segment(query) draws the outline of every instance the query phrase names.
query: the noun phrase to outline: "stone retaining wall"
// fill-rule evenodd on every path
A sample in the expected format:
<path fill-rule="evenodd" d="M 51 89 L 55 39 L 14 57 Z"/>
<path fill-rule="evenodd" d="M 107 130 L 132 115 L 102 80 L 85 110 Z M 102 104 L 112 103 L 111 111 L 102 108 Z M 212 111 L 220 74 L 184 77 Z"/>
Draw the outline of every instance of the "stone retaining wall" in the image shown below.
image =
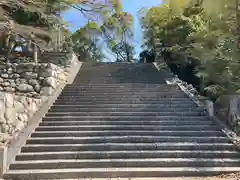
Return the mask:
<path fill-rule="evenodd" d="M 43 62 L 38 64 L 30 63 L 10 63 L 6 64 L 2 63 L 0 66 L 0 143 L 4 143 L 7 141 L 12 139 L 14 134 L 23 130 L 31 116 L 39 109 L 45 100 L 54 93 L 60 84 L 66 83 L 68 75 L 72 68 L 78 63 L 78 58 L 74 55 L 69 56 L 69 61 L 64 60 L 65 64 L 59 63 L 58 58 L 56 61 L 52 60 L 51 62 Z"/>

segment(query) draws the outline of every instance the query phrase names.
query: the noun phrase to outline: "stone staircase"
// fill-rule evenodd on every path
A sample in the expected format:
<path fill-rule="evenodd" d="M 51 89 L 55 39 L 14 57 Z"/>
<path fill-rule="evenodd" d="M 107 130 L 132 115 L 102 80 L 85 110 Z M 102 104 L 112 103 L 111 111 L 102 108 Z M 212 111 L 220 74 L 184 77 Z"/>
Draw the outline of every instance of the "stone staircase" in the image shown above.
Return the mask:
<path fill-rule="evenodd" d="M 53 179 L 94 178 L 137 177 L 159 177 L 200 176 L 207 176 L 240 171 L 240 154 L 230 140 L 213 121 L 209 119 L 204 109 L 200 108 L 175 85 L 166 85 L 164 79 L 166 74 L 157 71 L 153 64 L 108 64 L 101 63 L 92 65 L 84 64 L 72 85 L 67 85 L 37 128 L 36 128 L 10 166 L 9 170 L 5 175 L 6 179 L 20 180 Z"/>

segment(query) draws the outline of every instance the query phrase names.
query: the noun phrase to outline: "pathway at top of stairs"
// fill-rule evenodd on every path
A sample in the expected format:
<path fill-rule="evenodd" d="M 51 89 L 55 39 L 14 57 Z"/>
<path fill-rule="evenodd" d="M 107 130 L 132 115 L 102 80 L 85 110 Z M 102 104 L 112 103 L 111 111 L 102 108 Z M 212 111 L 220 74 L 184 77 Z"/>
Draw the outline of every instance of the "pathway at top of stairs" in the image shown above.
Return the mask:
<path fill-rule="evenodd" d="M 224 173 L 240 172 L 240 153 L 228 138 L 215 123 L 207 115 L 204 109 L 198 106 L 175 85 L 166 85 L 164 79 L 167 75 L 159 71 L 151 64 L 108 64 L 100 63 L 95 65 L 84 64 L 72 84 L 66 86 L 61 94 L 23 147 L 10 166 L 9 170 L 5 175 L 6 179 L 20 180 L 53 179 L 110 178 L 123 177 L 127 178 L 154 177 L 173 177 L 192 176 L 212 176 Z"/>

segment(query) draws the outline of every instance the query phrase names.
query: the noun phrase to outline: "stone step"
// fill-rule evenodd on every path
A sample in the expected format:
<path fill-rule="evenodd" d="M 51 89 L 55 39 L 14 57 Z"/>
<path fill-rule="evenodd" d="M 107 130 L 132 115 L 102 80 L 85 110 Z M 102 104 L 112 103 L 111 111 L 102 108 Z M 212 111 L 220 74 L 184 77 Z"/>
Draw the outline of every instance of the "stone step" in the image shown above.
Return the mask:
<path fill-rule="evenodd" d="M 101 84 L 101 82 L 95 84 L 91 84 L 91 86 L 97 87 L 95 86 L 102 87 L 136 87 L 141 88 L 143 87 L 152 88 L 150 87 L 155 88 L 157 87 L 162 88 L 177 88 L 178 86 L 179 85 L 171 84 L 165 84 L 167 83 L 162 84 L 156 83 L 155 84 L 151 83 L 136 83 L 132 82 L 128 83 L 121 83 L 109 84 L 105 85 L 107 84 Z M 70 84 L 66 85 L 66 88 L 78 87 L 82 85 L 80 84 L 81 85 L 75 84 Z M 84 87 L 89 87 L 89 84 L 88 86 L 84 85 L 86 86 Z M 79 83 L 81 83 L 80 81 Z"/>
<path fill-rule="evenodd" d="M 178 92 L 157 92 L 159 91 L 153 92 L 142 92 L 138 91 L 132 92 L 113 92 L 115 91 L 109 92 L 97 91 L 96 89 L 96 92 L 85 90 L 87 91 L 63 92 L 61 94 L 62 97 L 67 97 L 71 98 L 72 97 L 76 97 L 76 96 L 80 98 L 85 97 L 89 98 L 93 98 L 98 97 L 96 98 L 101 98 L 112 97 L 110 98 L 132 97 L 141 99 L 142 98 L 179 98 L 183 99 L 185 98 L 189 98 L 189 96 L 185 94 L 186 93 L 180 91 Z"/>
<path fill-rule="evenodd" d="M 98 84 L 103 82 L 104 83 L 109 82 L 114 84 L 123 83 L 131 83 L 129 82 L 137 83 L 154 84 L 163 84 L 166 82 L 162 79 L 159 79 L 159 77 L 152 77 L 150 81 L 149 78 L 144 77 L 140 77 L 137 75 L 131 77 L 128 73 L 125 77 L 120 78 L 110 73 L 109 75 L 104 74 L 101 72 L 99 72 L 99 76 L 101 76 L 102 77 L 97 77 L 89 73 L 85 73 L 85 75 L 80 76 L 75 79 L 76 80 L 75 84 L 94 83 Z M 154 76 L 154 74 L 149 74 L 150 76 Z M 83 77 L 85 76 L 90 76 L 88 77 Z"/>
<path fill-rule="evenodd" d="M 170 93 L 168 92 L 175 93 L 182 93 L 182 91 L 173 89 L 174 90 L 169 89 L 153 88 L 155 89 L 143 88 L 130 88 L 128 89 L 124 88 L 120 89 L 116 87 L 117 88 L 100 88 L 96 87 L 90 88 L 84 88 L 81 87 L 77 88 L 65 89 L 61 92 L 64 93 L 99 93 L 114 93 L 121 94 L 138 93 L 144 93 L 148 94 L 155 93 Z"/>
<path fill-rule="evenodd" d="M 89 71 L 83 71 L 75 78 L 78 80 L 87 80 L 96 79 L 100 79 L 104 80 L 108 78 L 119 80 L 119 82 L 125 83 L 134 82 L 138 83 L 144 81 L 146 81 L 146 83 L 151 83 L 151 82 L 155 83 L 159 81 L 163 81 L 165 79 L 161 78 L 161 77 L 159 73 L 149 71 L 144 73 L 147 73 L 147 76 L 142 76 L 142 75 L 139 71 L 138 73 L 134 73 L 133 74 L 132 69 L 128 69 L 124 70 L 124 75 L 122 76 L 118 76 L 120 75 L 116 73 L 116 69 L 109 70 L 107 69 L 100 69 L 102 70 L 95 69 L 95 72 Z M 100 76 L 95 76 L 97 75 L 94 73 L 96 73 Z M 79 81 L 74 81 L 77 82 Z M 102 78 L 106 78 L 104 79 Z M 99 83 L 98 81 L 97 83 Z"/>
<path fill-rule="evenodd" d="M 121 125 L 153 125 L 157 126 L 168 125 L 208 125 L 214 125 L 215 123 L 215 122 L 209 119 L 205 119 L 207 120 L 199 121 L 180 121 L 176 120 L 176 121 L 157 120 L 157 121 L 146 120 L 140 121 L 142 120 L 136 121 L 131 121 L 113 120 L 106 120 L 100 121 L 102 120 L 94 121 L 96 120 L 89 121 L 85 120 L 81 121 L 82 120 L 74 121 L 69 121 L 65 120 L 61 121 L 57 121 L 45 120 L 40 123 L 40 126 L 58 126 L 79 125 Z"/>
<path fill-rule="evenodd" d="M 149 105 L 154 104 L 152 105 L 159 104 L 179 104 L 179 105 L 187 103 L 188 104 L 196 104 L 190 99 L 173 99 L 175 98 L 169 99 L 161 99 L 157 100 L 153 98 L 154 99 L 141 99 L 141 100 L 136 98 L 136 99 L 120 99 L 105 99 L 107 98 L 99 99 L 81 99 L 83 100 L 78 99 L 74 100 L 75 99 L 59 99 L 61 96 L 54 102 L 60 104 L 62 103 L 75 105 L 77 104 L 81 105 L 81 103 L 87 103 L 92 104 L 90 103 L 96 104 L 94 103 L 103 104 L 118 104 L 116 103 L 123 104 L 151 104 Z"/>
<path fill-rule="evenodd" d="M 145 167 L 141 168 L 137 167 L 125 168 L 89 168 L 73 169 L 75 168 L 67 169 L 46 169 L 44 170 L 40 169 L 18 170 L 11 170 L 5 174 L 4 178 L 9 178 L 29 180 L 38 179 L 69 179 L 78 178 L 76 179 L 82 178 L 86 179 L 87 178 L 120 178 L 118 177 L 126 178 L 135 177 L 133 178 L 147 177 L 151 178 L 156 177 L 178 177 L 189 176 L 187 177 L 194 176 L 212 176 L 219 175 L 223 173 L 234 173 L 240 171 L 240 167 L 205 167 L 187 166 L 185 167 L 169 167 L 163 168 L 159 167 L 155 168 L 151 167 Z"/>
<path fill-rule="evenodd" d="M 140 131 L 116 130 L 110 130 L 106 131 L 72 131 L 68 132 L 64 131 L 36 131 L 32 133 L 31 137 L 80 137 L 89 136 L 93 137 L 108 136 L 154 136 L 179 136 L 183 137 L 194 136 L 203 136 L 201 137 L 216 136 L 223 137 L 225 136 L 223 132 L 219 130 L 220 131 L 215 130 L 193 131 L 194 130 L 184 131 L 166 131 L 168 130 L 160 131 Z"/>
<path fill-rule="evenodd" d="M 184 92 L 177 90 L 166 90 L 164 91 L 156 89 L 152 90 L 148 90 L 142 89 L 141 90 L 137 89 L 123 89 L 119 90 L 113 89 L 86 89 L 78 88 L 80 89 L 64 90 L 63 89 L 62 94 L 65 95 L 71 95 L 74 93 L 76 93 L 76 95 L 81 95 L 86 93 L 86 95 L 107 95 L 105 94 L 114 95 L 130 95 L 147 95 L 151 96 L 151 94 L 161 95 L 174 94 L 180 94 L 180 95 L 184 94 Z"/>
<path fill-rule="evenodd" d="M 134 167 L 187 167 L 191 166 L 202 167 L 239 167 L 240 162 L 240 158 L 238 159 L 222 158 L 209 158 L 211 159 L 205 158 L 153 158 L 143 159 L 135 158 L 137 159 L 131 158 L 133 159 L 100 159 L 96 160 L 92 159 L 67 159 L 47 160 L 15 161 L 10 165 L 10 169 L 18 170 L 35 169 L 53 169 L 76 168 L 99 168 L 97 167 L 105 168 Z"/>
<path fill-rule="evenodd" d="M 180 107 L 172 108 L 151 108 L 153 107 L 145 108 L 108 108 L 100 108 L 102 107 L 96 108 L 75 108 L 71 107 L 59 108 L 53 106 L 50 110 L 49 108 L 49 112 L 66 112 L 70 113 L 74 112 L 202 112 L 205 110 L 202 108 L 184 108 Z"/>
<path fill-rule="evenodd" d="M 36 131 L 92 131 L 90 130 L 94 131 L 120 130 L 124 130 L 135 131 L 139 130 L 139 131 L 143 130 L 148 131 L 158 131 L 169 130 L 167 131 L 174 130 L 185 131 L 190 129 L 193 130 L 199 131 L 208 130 L 217 130 L 220 128 L 215 125 L 195 125 L 190 124 L 190 125 L 143 125 L 118 125 L 120 126 L 114 125 L 72 125 L 66 126 L 62 125 L 48 126 L 40 126 L 36 128 Z"/>
<path fill-rule="evenodd" d="M 160 97 L 167 98 L 165 97 L 172 98 L 187 98 L 188 96 L 182 92 L 150 92 L 152 93 L 147 92 L 141 93 L 143 92 L 123 93 L 117 93 L 113 92 L 109 93 L 101 92 L 103 93 L 99 92 L 94 93 L 88 92 L 70 92 L 66 93 L 62 93 L 61 96 L 62 97 L 69 97 L 69 98 L 78 96 L 78 97 L 82 98 L 83 97 L 91 98 L 98 97 L 118 97 L 116 98 L 123 97 L 133 97 L 138 98 L 147 97 L 151 98 L 150 97 L 156 98 Z"/>
<path fill-rule="evenodd" d="M 99 73 L 97 72 L 102 72 L 102 73 L 107 75 L 108 74 L 111 72 L 119 76 L 119 74 L 124 75 L 126 74 L 124 73 L 131 73 L 133 75 L 137 75 L 135 74 L 142 75 L 145 73 L 146 73 L 145 75 L 149 73 L 157 75 L 159 75 L 158 71 L 157 71 L 156 67 L 146 67 L 140 66 L 136 67 L 132 66 L 120 66 L 122 67 L 117 66 L 113 67 L 115 66 L 102 66 L 100 67 L 89 67 L 87 68 L 83 67 L 83 69 L 79 72 L 78 76 L 82 76 L 83 72 L 84 73 L 94 74 L 94 72 Z M 146 71 L 143 74 L 142 70 Z M 120 76 L 123 77 L 125 76 Z"/>
<path fill-rule="evenodd" d="M 154 77 L 153 78 L 154 74 L 150 74 L 148 75 L 153 77 L 149 79 L 149 77 L 141 77 L 138 75 L 132 75 L 132 77 L 129 73 L 124 77 L 118 77 L 112 72 L 111 72 L 108 74 L 104 74 L 103 72 L 99 72 L 99 76 L 101 76 L 102 77 L 97 77 L 90 73 L 85 73 L 82 75 L 76 78 L 75 81 L 76 84 L 86 82 L 93 82 L 97 84 L 101 83 L 102 82 L 110 81 L 110 82 L 115 84 L 122 83 L 137 83 L 156 84 L 163 84 L 165 83 L 164 79 L 160 79 L 160 77 L 158 76 Z M 85 76 L 90 76 L 88 77 Z"/>
<path fill-rule="evenodd" d="M 103 75 L 103 77 L 107 77 L 112 76 L 120 79 L 129 77 L 131 80 L 131 74 L 133 78 L 135 78 L 134 80 L 144 79 L 151 77 L 156 78 L 161 77 L 159 73 L 153 69 L 143 72 L 147 74 L 147 76 L 143 76 L 143 73 L 141 72 L 142 68 L 136 68 L 138 69 L 131 67 L 129 68 L 127 67 L 121 70 L 123 72 L 119 72 L 119 68 L 118 67 L 112 68 L 102 67 L 100 68 L 86 69 L 80 70 L 82 71 L 78 74 L 77 78 L 90 78 L 86 75 L 88 75 L 91 77 L 97 77 L 101 78 Z M 102 76 L 96 76 L 96 74 L 100 75 Z M 121 73 L 121 76 L 118 75 Z M 136 78 L 139 77 L 139 79 Z M 157 79 L 160 80 L 162 79 Z M 136 72 L 133 72 L 134 71 Z"/>
<path fill-rule="evenodd" d="M 76 82 L 71 85 L 83 85 L 96 84 L 100 83 L 108 85 L 111 84 L 113 84 L 128 83 L 132 82 L 133 84 L 135 83 L 150 84 L 148 83 L 155 84 L 163 84 L 167 81 L 158 79 L 153 79 L 149 81 L 149 79 L 141 79 L 137 77 L 126 78 L 122 79 L 114 77 L 113 78 L 105 79 L 105 80 L 97 78 L 89 78 L 91 79 L 82 78 L 74 79 L 79 82 Z"/>
<path fill-rule="evenodd" d="M 142 78 L 146 78 L 146 76 L 142 76 L 143 73 L 140 71 L 144 69 L 143 68 L 129 67 L 124 67 L 124 69 L 121 68 L 121 72 L 119 72 L 119 67 L 110 67 L 112 68 L 104 67 L 100 67 L 102 68 L 97 67 L 95 68 L 93 67 L 92 69 L 88 68 L 89 69 L 82 69 L 80 73 L 79 73 L 77 77 L 83 77 L 89 78 L 85 76 L 88 75 L 86 74 L 91 75 L 94 77 L 102 77 L 100 76 L 96 76 L 95 72 L 96 74 L 101 73 L 101 75 L 108 76 L 112 75 L 112 76 L 120 78 L 123 78 L 127 76 L 131 75 L 134 77 L 138 76 L 138 77 Z M 143 72 L 147 74 L 147 76 L 159 77 L 159 74 L 155 69 L 151 68 L 147 70 L 146 69 L 145 67 L 145 72 Z M 120 73 L 123 75 L 121 76 L 119 76 Z M 122 74 L 123 73 L 125 74 Z"/>
<path fill-rule="evenodd" d="M 141 90 L 139 89 L 145 90 L 149 89 L 152 90 L 156 89 L 163 90 L 180 90 L 180 88 L 178 85 L 158 84 L 160 83 L 155 84 L 151 83 L 152 84 L 146 83 L 113 83 L 105 84 L 101 82 L 97 83 L 93 83 L 81 84 L 81 82 L 80 80 L 78 84 L 67 84 L 65 88 L 67 90 L 83 88 L 84 89 L 95 89 L 97 88 L 102 89 L 106 88 L 107 89 L 118 89 L 120 90 L 125 88 L 126 89 L 136 89 Z"/>
<path fill-rule="evenodd" d="M 42 160 L 66 159 L 120 159 L 126 159 L 137 158 L 141 157 L 142 159 L 159 158 L 234 158 L 239 159 L 240 157 L 240 153 L 237 151 L 159 151 L 155 150 L 157 151 L 71 151 L 51 152 L 47 152 L 21 153 L 20 155 L 16 156 L 16 161 Z"/>
<path fill-rule="evenodd" d="M 103 74 L 108 75 L 110 73 L 119 77 L 124 77 L 125 73 L 135 75 L 137 75 L 143 78 L 147 76 L 143 76 L 143 74 L 148 76 L 150 72 L 151 75 L 159 76 L 160 73 L 159 73 L 155 67 L 132 67 L 126 67 L 128 66 L 123 67 L 119 67 L 115 66 L 117 67 L 100 67 L 84 68 L 79 72 L 78 77 L 80 77 L 84 74 L 90 74 L 94 75 L 94 72 L 97 72 L 95 73 L 101 72 Z M 143 69 L 146 72 L 142 72 Z M 121 74 L 121 76 L 118 75 Z M 96 77 L 96 74 L 95 75 Z"/>
<path fill-rule="evenodd" d="M 104 85 L 105 84 L 100 85 L 92 84 L 86 84 L 88 85 L 81 84 L 83 85 L 67 86 L 64 88 L 64 92 L 69 91 L 86 90 L 88 90 L 111 91 L 115 90 L 120 92 L 124 90 L 131 91 L 140 91 L 142 92 L 147 91 L 151 92 L 151 91 L 155 92 L 154 91 L 164 92 L 169 91 L 169 92 L 180 91 L 180 88 L 175 86 L 169 86 L 164 87 L 158 86 L 154 86 L 150 87 L 146 86 L 123 86 L 117 85 L 111 84 L 113 85 L 108 84 Z"/>
<path fill-rule="evenodd" d="M 175 96 L 177 97 L 171 96 L 159 96 L 155 97 L 141 96 L 143 97 L 127 96 L 112 97 L 110 96 L 96 96 L 94 97 L 90 96 L 88 97 L 84 96 L 78 97 L 80 96 L 64 96 L 60 95 L 57 99 L 57 101 L 65 101 L 63 100 L 72 101 L 90 101 L 88 100 L 95 101 L 131 101 L 135 101 L 139 102 L 144 101 L 177 101 L 188 102 L 192 100 L 187 98 L 188 97 L 180 96 Z"/>
<path fill-rule="evenodd" d="M 83 84 L 67 86 L 66 87 L 64 90 L 65 91 L 75 91 L 80 89 L 85 90 L 97 90 L 95 89 L 102 90 L 113 90 L 120 91 L 124 90 L 141 91 L 145 91 L 149 90 L 150 91 L 154 91 L 158 90 L 160 92 L 164 92 L 168 90 L 169 91 L 180 91 L 180 88 L 176 86 L 167 86 L 163 87 L 159 86 L 149 86 L 151 87 L 146 86 L 142 86 L 138 85 L 134 86 L 129 86 L 109 84 L 104 84 L 98 85 L 93 83 L 91 84 Z"/>
<path fill-rule="evenodd" d="M 178 96 L 179 95 L 173 96 L 175 95 L 171 96 L 164 95 L 160 96 L 150 96 L 152 95 L 146 96 L 134 96 L 136 95 L 130 96 L 108 96 L 104 95 L 100 96 L 75 96 L 74 93 L 70 96 L 61 95 L 57 98 L 60 100 L 60 99 L 62 100 L 66 99 L 66 100 L 70 99 L 74 99 L 74 96 L 76 100 L 83 100 L 87 99 L 100 100 L 128 100 L 126 99 L 135 100 L 155 100 L 172 101 L 190 101 L 189 97 L 184 95 L 185 94 Z"/>
<path fill-rule="evenodd" d="M 79 144 L 83 143 L 87 144 L 96 143 L 154 143 L 175 142 L 175 143 L 179 142 L 206 143 L 230 143 L 231 141 L 229 138 L 225 137 L 211 136 L 207 138 L 205 137 L 200 137 L 194 136 L 190 137 L 172 136 L 114 136 L 94 137 L 89 137 L 85 136 L 87 137 L 32 137 L 27 140 L 27 144 L 64 144 L 62 143 L 69 144 L 75 144 L 73 143 Z M 42 130 L 46 132 L 46 129 Z M 57 132 L 60 129 L 56 129 Z"/>
<path fill-rule="evenodd" d="M 127 83 L 138 84 L 162 84 L 166 83 L 166 81 L 162 79 L 160 79 L 156 77 L 152 77 L 150 81 L 149 78 L 142 78 L 137 76 L 120 78 L 112 75 L 111 76 L 107 76 L 100 73 L 99 76 L 103 76 L 101 78 L 97 78 L 91 75 L 90 74 L 88 78 L 84 77 L 80 77 L 76 78 L 74 83 L 71 85 L 80 85 L 97 84 L 123 84 Z"/>
<path fill-rule="evenodd" d="M 72 144 L 38 144 L 26 144 L 22 147 L 21 152 L 50 152 L 71 151 L 90 151 L 88 150 L 97 151 L 120 151 L 135 150 L 142 151 L 147 150 L 145 151 L 164 150 L 168 151 L 183 150 L 195 151 L 205 150 L 214 151 L 212 150 L 223 151 L 235 151 L 238 149 L 231 143 L 201 143 L 187 142 L 179 143 L 181 142 L 172 143 L 168 142 L 162 143 L 132 143 L 126 142 L 128 143 L 110 143 L 88 144 L 80 144 L 76 143 Z"/>
<path fill-rule="evenodd" d="M 50 108 L 54 108 L 58 109 L 69 108 L 100 108 L 98 107 L 107 108 L 151 108 L 149 107 L 156 108 L 178 108 L 179 106 L 179 104 L 103 104 L 99 105 L 95 104 L 85 105 L 78 104 L 80 105 L 67 104 L 65 105 L 55 105 Z M 199 107 L 195 104 L 181 104 L 181 106 L 179 107 L 186 108 L 194 108 Z"/>
<path fill-rule="evenodd" d="M 206 112 L 202 111 L 203 112 L 169 112 L 171 111 L 165 112 L 135 112 L 131 111 L 133 112 L 90 112 L 92 113 L 86 112 L 49 112 L 45 115 L 48 116 L 52 116 L 56 117 L 61 116 L 112 116 L 113 115 L 118 116 L 116 115 L 123 116 L 168 116 L 166 115 L 172 116 L 170 115 L 179 116 L 199 116 L 206 115 Z"/>
<path fill-rule="evenodd" d="M 44 120 L 59 121 L 63 121 L 67 120 L 71 121 L 76 120 L 86 121 L 99 120 L 120 120 L 118 121 L 126 120 L 130 121 L 149 120 L 158 120 L 175 121 L 191 120 L 198 121 L 202 121 L 210 118 L 207 116 L 171 116 L 173 115 L 167 116 L 127 116 L 115 116 L 117 115 L 111 116 L 105 116 L 107 117 L 101 116 L 75 116 L 65 115 L 63 116 L 49 116 L 43 117 L 43 122 Z"/>
<path fill-rule="evenodd" d="M 120 67 L 118 66 L 111 66 L 107 67 L 101 66 L 103 67 L 92 67 L 87 68 L 83 67 L 83 69 L 79 72 L 78 76 L 83 76 L 81 75 L 86 73 L 90 74 L 93 74 L 94 76 L 94 73 L 102 72 L 102 73 L 107 75 L 108 74 L 111 72 L 117 74 L 115 75 L 119 75 L 120 71 L 124 72 L 124 74 L 125 76 L 125 73 L 131 73 L 133 75 L 140 74 L 144 74 L 140 71 L 144 69 L 146 71 L 143 73 L 150 73 L 154 75 L 160 75 L 155 67 L 145 67 L 141 66 L 137 67 L 131 66 L 133 67 L 125 66 Z M 123 77 L 125 77 L 124 76 L 120 76 Z"/>

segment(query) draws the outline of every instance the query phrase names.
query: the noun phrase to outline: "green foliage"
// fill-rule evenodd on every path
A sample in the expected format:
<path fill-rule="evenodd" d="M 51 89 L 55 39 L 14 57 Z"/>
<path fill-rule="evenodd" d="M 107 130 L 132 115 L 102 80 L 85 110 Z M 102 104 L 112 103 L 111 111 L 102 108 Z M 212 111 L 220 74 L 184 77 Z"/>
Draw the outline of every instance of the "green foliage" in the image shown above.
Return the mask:
<path fill-rule="evenodd" d="M 82 59 L 89 60 L 97 59 L 95 56 L 99 58 L 103 58 L 104 56 L 102 51 L 102 47 L 107 48 L 107 50 L 115 56 L 117 61 L 130 61 L 133 57 L 133 47 L 131 44 L 131 38 L 133 37 L 132 28 L 132 24 L 133 20 L 132 15 L 122 11 L 122 5 L 120 0 L 108 0 L 110 1 L 105 1 L 100 7 L 105 11 L 101 11 L 100 15 L 101 15 L 100 22 L 92 19 L 86 26 L 80 29 L 72 35 L 74 53 L 75 52 L 80 56 L 82 56 Z"/>
<path fill-rule="evenodd" d="M 115 55 L 117 61 L 129 61 L 129 62 L 133 59 L 134 51 L 132 50 L 133 44 L 132 46 L 133 38 L 133 32 L 132 28 L 133 22 L 133 18 L 131 14 L 122 11 L 122 5 L 120 0 L 111 0 L 110 3 L 110 7 L 112 7 L 106 15 L 100 27 L 101 31 L 101 37 L 110 52 L 114 55 Z"/>
<path fill-rule="evenodd" d="M 206 93 L 210 99 L 215 99 L 222 94 L 229 93 L 236 93 L 240 88 L 240 74 L 239 70 L 240 66 L 239 58 L 240 54 L 240 13 L 239 9 L 240 4 L 239 0 L 220 1 L 216 0 L 214 4 L 213 1 L 201 0 L 167 0 L 166 4 L 146 10 L 145 13 L 140 12 L 145 41 L 144 46 L 149 50 L 162 55 L 168 55 L 165 60 L 169 63 L 173 63 L 179 66 L 184 66 L 193 65 L 196 69 L 196 74 L 201 80 L 201 93 Z"/>
<path fill-rule="evenodd" d="M 78 58 L 82 60 L 80 61 L 101 61 L 103 57 L 102 53 L 98 45 L 99 39 L 98 37 L 100 32 L 101 32 L 98 25 L 94 22 L 89 22 L 85 27 L 81 28 L 74 33 L 73 34 L 71 38 L 72 38 L 73 46 L 73 51 L 80 57 Z"/>

